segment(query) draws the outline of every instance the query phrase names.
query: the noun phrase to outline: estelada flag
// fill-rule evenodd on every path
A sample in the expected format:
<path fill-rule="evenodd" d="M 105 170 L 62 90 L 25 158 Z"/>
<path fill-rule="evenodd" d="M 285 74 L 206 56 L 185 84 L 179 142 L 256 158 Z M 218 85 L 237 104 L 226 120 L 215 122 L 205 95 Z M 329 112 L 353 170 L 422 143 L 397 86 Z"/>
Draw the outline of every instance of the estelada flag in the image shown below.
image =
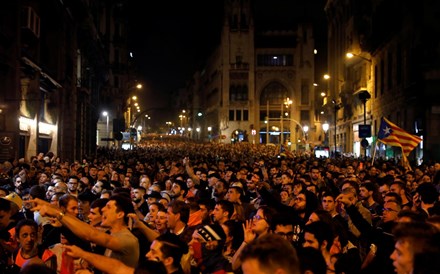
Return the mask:
<path fill-rule="evenodd" d="M 385 118 L 382 118 L 378 135 L 378 140 L 387 145 L 401 147 L 404 155 L 408 157 L 409 153 L 423 140 L 419 137 L 411 134 L 402 129 L 391 122 Z"/>

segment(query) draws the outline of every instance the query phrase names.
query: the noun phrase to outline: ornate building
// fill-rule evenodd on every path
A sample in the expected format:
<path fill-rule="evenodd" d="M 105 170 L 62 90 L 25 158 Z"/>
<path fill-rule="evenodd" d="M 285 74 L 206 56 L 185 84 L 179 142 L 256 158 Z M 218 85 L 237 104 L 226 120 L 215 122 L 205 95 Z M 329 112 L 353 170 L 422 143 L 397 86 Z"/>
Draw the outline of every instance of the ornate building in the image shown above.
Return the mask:
<path fill-rule="evenodd" d="M 282 26 L 266 26 L 254 12 L 253 1 L 245 0 L 243 1 L 225 1 L 224 23 L 221 32 L 220 44 L 210 57 L 204 70 L 196 73 L 188 88 L 187 97 L 192 110 L 192 129 L 200 128 L 202 137 L 214 141 L 229 143 L 239 141 L 248 141 L 254 143 L 270 143 L 291 145 L 291 149 L 305 149 L 306 145 L 323 143 L 322 121 L 319 113 L 320 99 L 314 87 L 315 71 L 315 43 L 312 22 L 291 21 Z M 198 111 L 203 110 L 204 117 L 197 116 Z"/>

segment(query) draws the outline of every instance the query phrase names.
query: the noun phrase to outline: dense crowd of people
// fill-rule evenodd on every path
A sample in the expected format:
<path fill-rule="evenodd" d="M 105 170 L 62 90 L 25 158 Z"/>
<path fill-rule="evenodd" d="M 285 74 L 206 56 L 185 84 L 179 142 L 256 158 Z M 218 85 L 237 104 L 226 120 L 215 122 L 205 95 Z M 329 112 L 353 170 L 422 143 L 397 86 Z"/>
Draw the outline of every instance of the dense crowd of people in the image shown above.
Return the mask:
<path fill-rule="evenodd" d="M 51 152 L 37 155 L 28 160 L 15 158 L 0 164 L 0 273 L 217 273 L 400 273 L 437 273 L 440 251 L 440 163 L 425 163 L 419 166 L 403 167 L 395 160 L 343 158 L 316 158 L 310 153 L 280 152 L 280 147 L 245 143 L 228 144 L 149 141 L 131 150 L 101 147 L 95 156 L 77 160 L 61 159 Z"/>

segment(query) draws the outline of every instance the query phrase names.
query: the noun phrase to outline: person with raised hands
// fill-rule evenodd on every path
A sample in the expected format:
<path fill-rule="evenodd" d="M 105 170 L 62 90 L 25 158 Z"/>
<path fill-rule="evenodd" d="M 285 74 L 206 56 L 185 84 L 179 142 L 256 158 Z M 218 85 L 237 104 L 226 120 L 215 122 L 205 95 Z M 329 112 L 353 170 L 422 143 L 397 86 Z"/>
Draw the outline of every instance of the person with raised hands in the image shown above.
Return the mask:
<path fill-rule="evenodd" d="M 134 213 L 133 206 L 129 197 L 121 195 L 113 195 L 102 210 L 102 218 L 101 225 L 110 229 L 110 234 L 92 227 L 69 213 L 64 213 L 58 208 L 40 199 L 30 200 L 33 204 L 32 210 L 38 210 L 44 216 L 53 217 L 64 226 L 70 229 L 77 236 L 84 240 L 89 241 L 106 248 L 104 255 L 121 261 L 128 266 L 133 267 L 137 265 L 139 257 L 139 244 L 138 240 L 131 232 L 128 228 L 128 213 Z"/>

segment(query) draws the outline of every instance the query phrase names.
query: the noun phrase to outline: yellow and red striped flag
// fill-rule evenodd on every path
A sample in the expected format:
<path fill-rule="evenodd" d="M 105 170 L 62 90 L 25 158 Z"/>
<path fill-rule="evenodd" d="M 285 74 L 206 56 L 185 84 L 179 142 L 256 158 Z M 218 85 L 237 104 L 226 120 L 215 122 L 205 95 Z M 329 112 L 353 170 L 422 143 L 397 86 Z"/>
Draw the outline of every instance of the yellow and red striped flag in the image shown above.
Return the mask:
<path fill-rule="evenodd" d="M 419 136 L 413 135 L 407 132 L 394 124 L 385 118 L 382 118 L 380 127 L 378 135 L 378 140 L 387 145 L 401 147 L 404 155 L 408 157 L 409 153 L 423 140 Z"/>

